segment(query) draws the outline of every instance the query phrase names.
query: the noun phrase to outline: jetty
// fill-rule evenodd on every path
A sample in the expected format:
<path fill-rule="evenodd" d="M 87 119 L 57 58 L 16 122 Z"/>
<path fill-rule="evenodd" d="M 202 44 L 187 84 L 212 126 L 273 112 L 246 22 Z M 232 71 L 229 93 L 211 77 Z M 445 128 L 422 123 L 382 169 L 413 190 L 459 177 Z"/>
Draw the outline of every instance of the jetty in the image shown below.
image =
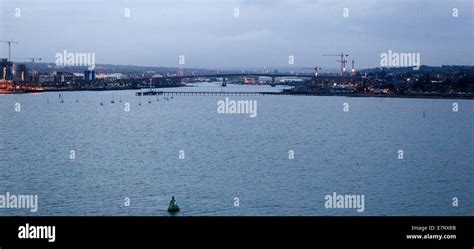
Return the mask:
<path fill-rule="evenodd" d="M 283 93 L 281 92 L 255 92 L 245 91 L 241 92 L 225 91 L 212 91 L 214 92 L 208 91 L 156 91 L 150 90 L 152 91 L 140 91 L 136 92 L 136 96 L 153 96 L 157 95 L 170 96 L 247 96 L 278 95 Z"/>

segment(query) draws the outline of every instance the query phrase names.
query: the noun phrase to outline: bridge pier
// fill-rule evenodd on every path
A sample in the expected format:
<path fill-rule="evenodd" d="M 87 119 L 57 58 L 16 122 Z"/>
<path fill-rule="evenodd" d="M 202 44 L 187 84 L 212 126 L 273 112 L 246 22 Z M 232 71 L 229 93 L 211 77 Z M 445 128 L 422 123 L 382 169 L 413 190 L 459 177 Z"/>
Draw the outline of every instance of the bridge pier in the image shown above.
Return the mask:
<path fill-rule="evenodd" d="M 272 76 L 272 81 L 271 86 L 274 87 L 276 86 L 275 81 L 275 76 Z"/>

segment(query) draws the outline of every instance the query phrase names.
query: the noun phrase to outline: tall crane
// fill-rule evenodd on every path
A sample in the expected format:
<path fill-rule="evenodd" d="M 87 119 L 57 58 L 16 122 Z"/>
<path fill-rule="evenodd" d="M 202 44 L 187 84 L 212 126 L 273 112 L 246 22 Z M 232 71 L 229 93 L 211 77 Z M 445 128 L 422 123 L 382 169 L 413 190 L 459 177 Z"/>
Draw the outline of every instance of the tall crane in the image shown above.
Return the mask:
<path fill-rule="evenodd" d="M 345 75 L 344 74 L 346 70 L 346 63 L 348 62 L 346 58 L 347 56 L 348 58 L 349 54 L 345 54 L 342 52 L 339 54 L 323 54 L 323 56 L 334 56 L 341 57 L 339 58 L 341 59 L 336 61 L 341 63 L 341 75 Z"/>
<path fill-rule="evenodd" d="M 11 60 L 11 44 L 16 44 L 20 43 L 18 41 L 4 40 L 0 40 L 0 42 L 3 42 L 8 44 L 8 58 L 10 62 Z"/>
<path fill-rule="evenodd" d="M 314 68 L 306 67 L 302 67 L 302 69 L 313 69 L 315 72 L 315 76 L 316 78 L 319 74 L 320 69 L 321 71 L 321 67 L 315 66 Z"/>
<path fill-rule="evenodd" d="M 353 58 L 352 63 L 352 68 L 351 73 L 353 77 L 355 74 L 355 69 L 354 64 L 355 62 Z"/>
<path fill-rule="evenodd" d="M 30 58 L 15 58 L 15 60 L 31 60 L 32 64 L 32 71 L 35 71 L 35 60 L 41 61 L 43 59 L 39 57 L 32 57 Z"/>

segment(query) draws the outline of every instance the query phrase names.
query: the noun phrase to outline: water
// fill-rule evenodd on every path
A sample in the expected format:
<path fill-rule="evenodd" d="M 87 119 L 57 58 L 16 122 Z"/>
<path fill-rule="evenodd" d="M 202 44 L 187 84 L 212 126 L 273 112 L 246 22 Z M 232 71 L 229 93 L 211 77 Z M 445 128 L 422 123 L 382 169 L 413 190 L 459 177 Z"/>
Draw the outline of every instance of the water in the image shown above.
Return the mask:
<path fill-rule="evenodd" d="M 22 209 L 0 209 L 0 215 L 168 215 L 166 209 L 171 197 L 175 196 L 181 209 L 178 215 L 460 215 L 474 215 L 473 123 L 474 113 L 474 101 L 467 100 L 323 97 L 309 96 L 231 96 L 230 99 L 258 100 L 258 114 L 256 118 L 241 114 L 217 114 L 217 102 L 225 96 L 176 96 L 168 102 L 161 98 L 158 103 L 155 96 L 137 98 L 132 91 L 64 92 L 64 103 L 60 103 L 57 93 L 10 95 L 0 95 L 0 194 L 38 194 L 39 210 L 35 213 Z M 353 209 L 326 209 L 324 196 L 335 192 L 342 194 L 360 194 L 365 196 L 365 211 L 360 213 Z M 278 89 L 265 86 L 229 86 L 224 91 L 274 91 Z M 222 91 L 215 83 L 202 86 L 167 90 L 203 90 Z M 288 160 L 288 150 L 294 150 L 296 159 Z M 452 102 L 459 103 L 459 112 L 452 112 Z M 459 207 L 452 207 L 452 197 L 459 198 Z M 124 112 L 124 103 L 130 103 L 131 112 Z M 399 149 L 404 151 L 404 160 L 397 159 Z M 15 112 L 15 103 L 21 103 L 21 112 Z M 70 150 L 75 150 L 76 159 L 70 160 Z M 185 160 L 178 159 L 180 150 L 184 150 Z M 234 197 L 239 197 L 239 207 L 234 207 Z M 130 207 L 124 207 L 125 198 L 130 198 Z M 343 105 L 349 103 L 349 112 L 343 112 Z M 116 104 L 110 104 L 113 94 Z"/>

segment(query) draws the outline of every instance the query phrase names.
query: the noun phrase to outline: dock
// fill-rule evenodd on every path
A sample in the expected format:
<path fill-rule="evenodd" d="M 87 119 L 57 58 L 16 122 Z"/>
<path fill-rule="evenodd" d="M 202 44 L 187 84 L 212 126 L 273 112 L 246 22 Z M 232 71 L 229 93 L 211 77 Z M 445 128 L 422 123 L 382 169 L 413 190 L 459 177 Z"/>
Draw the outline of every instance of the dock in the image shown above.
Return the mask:
<path fill-rule="evenodd" d="M 277 95 L 282 93 L 280 92 L 243 92 L 221 91 L 217 91 L 213 92 L 205 91 L 138 91 L 140 92 L 136 92 L 136 96 L 153 96 L 157 95 L 170 96 L 254 96 L 273 95 Z"/>

